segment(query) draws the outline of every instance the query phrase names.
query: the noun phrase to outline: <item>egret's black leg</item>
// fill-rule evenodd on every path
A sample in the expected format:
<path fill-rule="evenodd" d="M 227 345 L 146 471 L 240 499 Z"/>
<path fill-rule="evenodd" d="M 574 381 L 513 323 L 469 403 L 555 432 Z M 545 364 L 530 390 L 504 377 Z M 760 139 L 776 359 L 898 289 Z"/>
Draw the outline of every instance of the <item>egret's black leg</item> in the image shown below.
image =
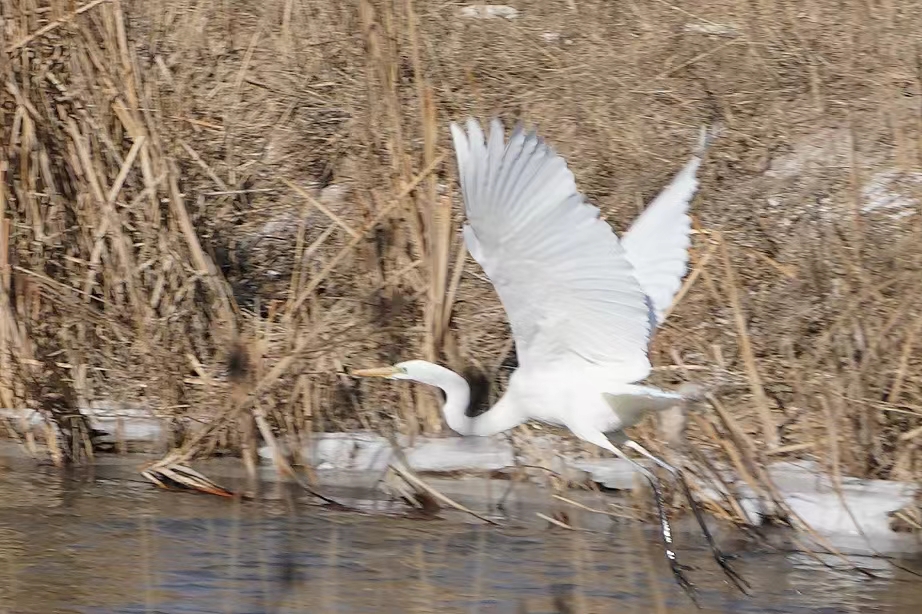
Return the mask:
<path fill-rule="evenodd" d="M 653 491 L 659 517 L 666 556 L 674 576 L 678 584 L 686 593 L 696 606 L 700 609 L 700 605 L 697 600 L 695 588 L 684 574 L 684 568 L 678 561 L 674 548 L 671 528 L 666 511 L 661 488 L 655 476 L 644 469 L 644 471 Z"/>
<path fill-rule="evenodd" d="M 652 488 L 660 522 L 662 535 L 666 556 L 673 574 L 678 584 L 686 593 L 695 605 L 700 608 L 697 598 L 695 588 L 685 575 L 684 568 L 679 562 L 674 548 L 672 531 L 667 514 L 658 477 L 646 468 L 627 456 L 624 452 L 617 447 L 602 432 L 586 432 L 571 428 L 574 433 L 581 438 L 610 451 L 617 456 L 627 461 L 648 480 Z"/>
<path fill-rule="evenodd" d="M 679 470 L 651 453 L 633 440 L 627 440 L 623 445 L 632 449 L 655 463 L 671 474 L 680 485 L 687 500 L 711 550 L 713 557 L 733 584 L 743 593 L 749 595 L 748 591 L 751 587 L 746 580 L 731 567 L 726 557 L 718 547 L 706 524 L 704 517 L 699 506 L 693 496 L 683 473 Z"/>

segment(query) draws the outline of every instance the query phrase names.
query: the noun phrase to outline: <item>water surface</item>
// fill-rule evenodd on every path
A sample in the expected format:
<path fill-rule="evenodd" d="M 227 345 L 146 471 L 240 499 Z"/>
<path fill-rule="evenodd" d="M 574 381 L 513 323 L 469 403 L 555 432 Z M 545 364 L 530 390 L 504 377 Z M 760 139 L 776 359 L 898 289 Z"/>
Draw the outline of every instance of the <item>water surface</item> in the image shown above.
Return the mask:
<path fill-rule="evenodd" d="M 740 558 L 734 564 L 753 586 L 753 597 L 744 597 L 730 588 L 708 557 L 698 534 L 681 532 L 676 538 L 683 561 L 697 568 L 688 573 L 698 588 L 703 610 L 697 610 L 674 583 L 652 527 L 626 521 L 593 532 L 549 529 L 546 523 L 523 521 L 541 507 L 513 506 L 511 521 L 499 529 L 448 514 L 444 519 L 424 521 L 317 509 L 283 488 L 270 489 L 260 501 L 242 502 L 198 495 L 160 491 L 141 481 L 130 465 L 69 472 L 0 460 L 0 613 L 206 613 L 463 612 L 467 613 L 638 612 L 918 613 L 922 602 L 922 581 L 873 558 L 858 561 L 881 576 L 873 581 L 853 572 L 828 570 L 803 554 L 782 554 L 721 533 L 720 542 Z M 582 517 L 575 511 L 571 518 L 579 527 Z"/>

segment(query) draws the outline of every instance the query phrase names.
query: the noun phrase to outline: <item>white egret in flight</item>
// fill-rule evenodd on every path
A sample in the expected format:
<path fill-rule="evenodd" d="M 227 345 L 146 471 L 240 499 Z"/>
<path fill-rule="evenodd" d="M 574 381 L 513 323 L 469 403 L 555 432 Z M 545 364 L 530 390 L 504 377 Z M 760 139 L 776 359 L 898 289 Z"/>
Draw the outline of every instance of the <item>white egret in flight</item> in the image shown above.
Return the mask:
<path fill-rule="evenodd" d="M 517 126 L 506 144 L 501 121 L 493 119 L 488 140 L 477 121 L 469 118 L 466 132 L 454 122 L 451 126 L 467 220 L 463 230 L 466 247 L 494 285 L 510 320 L 519 366 L 510 377 L 507 390 L 494 406 L 477 416 L 470 411 L 471 387 L 461 375 L 437 364 L 415 359 L 387 367 L 353 371 L 354 375 L 410 380 L 438 387 L 444 392 L 443 414 L 449 427 L 462 435 L 490 436 L 532 419 L 568 428 L 577 436 L 627 460 L 649 480 L 654 489 L 667 556 L 678 583 L 692 594 L 672 547 L 672 536 L 656 475 L 627 457 L 606 434 L 665 469 L 679 481 L 718 562 L 739 590 L 742 581 L 717 548 L 681 473 L 624 435 L 623 430 L 638 423 L 648 412 L 668 409 L 686 400 L 681 394 L 639 384 L 651 371 L 647 350 L 652 333 L 662 321 L 686 273 L 691 222 L 686 210 L 697 189 L 696 174 L 704 147 L 704 134 L 698 152 L 619 240 L 596 207 L 588 205 L 564 159 L 536 135 Z"/>

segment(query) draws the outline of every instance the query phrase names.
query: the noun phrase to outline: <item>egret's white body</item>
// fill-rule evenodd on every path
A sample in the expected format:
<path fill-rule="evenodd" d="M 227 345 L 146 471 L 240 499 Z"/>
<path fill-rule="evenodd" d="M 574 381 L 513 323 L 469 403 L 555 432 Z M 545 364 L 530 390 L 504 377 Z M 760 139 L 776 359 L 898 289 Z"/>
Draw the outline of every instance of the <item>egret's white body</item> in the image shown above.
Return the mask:
<path fill-rule="evenodd" d="M 682 395 L 628 383 L 619 384 L 609 370 L 603 368 L 579 369 L 567 363 L 518 368 L 511 376 L 506 392 L 490 410 L 476 417 L 466 416 L 471 391 L 467 381 L 453 371 L 426 361 L 407 361 L 394 367 L 407 371 L 390 373 L 390 379 L 408 379 L 441 388 L 446 396 L 443 413 L 449 428 L 463 435 L 487 436 L 505 431 L 528 420 L 535 420 L 568 428 L 583 439 L 592 434 L 617 432 L 638 422 L 646 411 L 671 407 L 684 400 Z"/>
<path fill-rule="evenodd" d="M 678 471 L 626 438 L 620 431 L 639 422 L 647 412 L 670 408 L 684 401 L 681 394 L 638 384 L 652 371 L 647 352 L 650 338 L 671 305 L 686 273 L 691 224 L 687 208 L 698 187 L 696 175 L 704 145 L 619 240 L 597 209 L 586 202 L 564 160 L 533 133 L 526 134 L 519 126 L 505 143 L 502 124 L 494 119 L 487 139 L 477 121 L 468 120 L 466 132 L 454 123 L 451 127 L 467 219 L 464 229 L 465 245 L 496 288 L 510 321 L 519 364 L 500 400 L 486 412 L 476 416 L 469 415 L 470 387 L 462 376 L 431 362 L 412 360 L 389 367 L 356 371 L 356 375 L 407 379 L 439 387 L 446 393 L 443 413 L 449 427 L 462 435 L 492 436 L 531 419 L 563 426 L 580 438 L 627 458 L 605 435 L 618 432 L 623 443 L 679 476 Z M 678 578 L 685 583 L 671 550 L 671 532 L 659 499 L 666 550 Z M 655 485 L 655 478 L 644 467 L 637 466 Z"/>

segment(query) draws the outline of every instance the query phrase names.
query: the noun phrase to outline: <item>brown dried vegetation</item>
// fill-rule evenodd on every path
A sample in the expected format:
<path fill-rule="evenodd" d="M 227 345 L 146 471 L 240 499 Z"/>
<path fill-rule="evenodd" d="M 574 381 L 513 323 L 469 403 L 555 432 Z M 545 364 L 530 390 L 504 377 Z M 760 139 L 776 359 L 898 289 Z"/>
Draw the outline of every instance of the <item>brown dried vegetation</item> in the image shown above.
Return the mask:
<path fill-rule="evenodd" d="M 392 426 L 413 433 L 441 430 L 435 395 L 419 387 L 353 383 L 344 369 L 420 356 L 460 369 L 473 361 L 501 382 L 512 355 L 503 309 L 477 266 L 464 254 L 459 232 L 461 213 L 446 123 L 472 115 L 530 122 L 569 159 L 581 187 L 620 232 L 685 162 L 703 123 L 722 128 L 703 166 L 689 284 L 652 348 L 658 383 L 673 387 L 688 379 L 711 385 L 715 410 L 692 414 L 688 430 L 696 448 L 754 474 L 765 461 L 789 455 L 812 456 L 857 476 L 918 477 L 922 414 L 919 210 L 901 219 L 864 209 L 864 187 L 881 169 L 903 174 L 905 198 L 921 197 L 922 101 L 919 42 L 922 14 L 893 2 L 786 0 L 615 3 L 599 0 L 521 2 L 517 20 L 461 18 L 458 5 L 420 0 L 358 0 L 354 2 L 209 0 L 91 1 L 2 0 L 0 75 L 0 402 L 6 407 L 41 407 L 70 433 L 87 430 L 71 423 L 79 408 L 98 398 L 148 406 L 177 425 L 175 444 L 194 444 L 196 453 L 239 447 L 254 431 L 246 408 L 259 407 L 277 433 Z M 228 379 L 227 359 L 236 343 L 244 343 L 251 372 L 243 392 Z M 639 434 L 657 448 L 655 430 L 645 425 Z"/>

